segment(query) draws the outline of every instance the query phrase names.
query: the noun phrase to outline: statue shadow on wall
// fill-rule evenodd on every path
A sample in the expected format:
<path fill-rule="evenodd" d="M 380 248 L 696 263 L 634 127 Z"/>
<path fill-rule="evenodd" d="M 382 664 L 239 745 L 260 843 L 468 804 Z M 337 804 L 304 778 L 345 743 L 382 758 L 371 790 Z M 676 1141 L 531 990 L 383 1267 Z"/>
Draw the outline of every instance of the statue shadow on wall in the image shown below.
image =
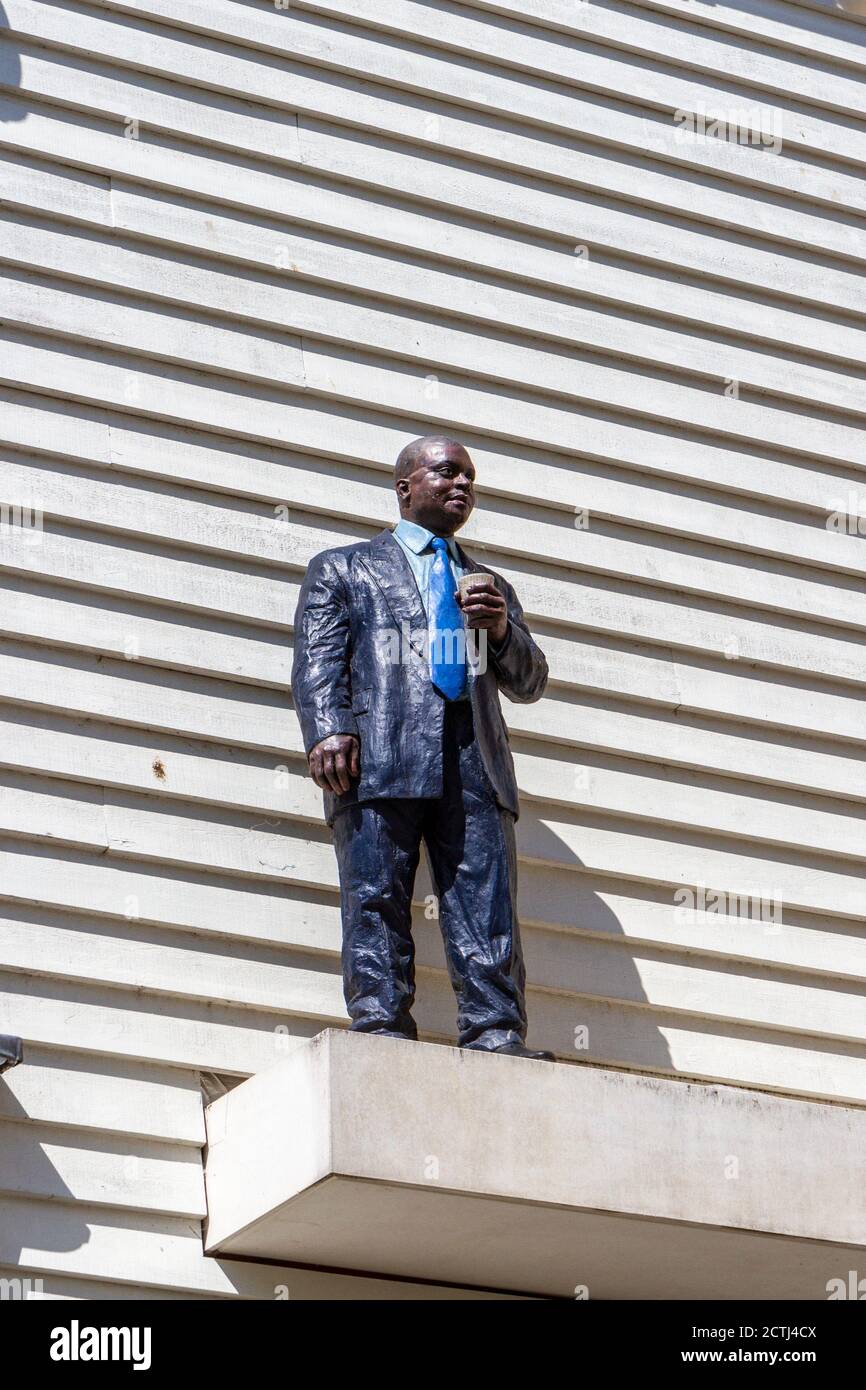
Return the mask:
<path fill-rule="evenodd" d="M 633 883 L 588 872 L 569 842 L 556 831 L 548 802 L 545 821 L 535 816 L 533 803 L 524 801 L 517 836 L 522 858 L 519 876 L 519 908 L 527 976 L 528 1045 L 554 1049 L 559 1060 L 677 1073 L 663 1027 L 672 1023 L 668 1009 L 651 1007 L 640 973 L 639 960 L 670 959 L 671 942 L 642 943 L 634 934 L 634 920 L 629 928 L 622 924 L 606 899 L 606 894 L 635 901 L 635 919 L 639 922 L 641 901 L 673 913 L 672 891 L 661 885 Z M 414 896 L 413 928 L 420 967 L 431 966 L 445 974 L 445 960 L 438 920 L 425 921 L 424 899 L 431 891 L 428 867 L 421 866 Z M 421 1036 L 433 1039 L 440 1010 L 425 1004 L 429 981 L 419 979 L 415 1010 Z M 567 805 L 554 813 L 565 824 L 596 820 Z M 627 837 L 629 825 L 617 827 Z"/>
<path fill-rule="evenodd" d="M 35 1079 L 38 1090 L 38 1072 L 50 1055 L 37 1048 L 33 1056 L 25 1039 L 23 1060 L 0 1076 L 0 1190 L 3 1194 L 0 1224 L 0 1265 L 3 1279 L 21 1281 L 3 1296 L 23 1299 L 39 1296 L 40 1272 L 57 1265 L 57 1253 L 74 1251 L 88 1244 L 91 1231 L 73 1204 L 79 1195 L 72 1190 L 50 1157 L 51 1142 L 98 1151 L 105 1145 L 99 1136 L 88 1137 L 84 1132 L 55 1129 L 30 1114 L 22 1097 L 31 1090 L 30 1082 Z M 27 998 L 32 992 L 32 980 L 21 975 L 21 991 Z M 10 916 L 11 903 L 3 910 Z M 4 986 L 11 993 L 15 984 Z"/>
<path fill-rule="evenodd" d="M 28 113 L 24 104 L 12 95 L 20 89 L 21 75 L 21 59 L 15 36 L 11 34 L 8 18 L 4 6 L 0 2 L 0 121 L 5 122 L 19 121 L 25 119 Z"/>

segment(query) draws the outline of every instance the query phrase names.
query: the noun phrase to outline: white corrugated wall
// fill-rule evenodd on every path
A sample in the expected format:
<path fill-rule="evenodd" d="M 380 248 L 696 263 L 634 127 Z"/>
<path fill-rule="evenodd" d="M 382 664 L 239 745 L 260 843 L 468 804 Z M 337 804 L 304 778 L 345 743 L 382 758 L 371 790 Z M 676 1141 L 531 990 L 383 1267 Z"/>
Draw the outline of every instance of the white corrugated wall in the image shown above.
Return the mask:
<path fill-rule="evenodd" d="M 866 256 L 866 25 L 827 4 L 506 0 L 454 4 L 393 0 L 118 0 L 99 5 L 3 0 L 0 120 L 0 521 L 0 1030 L 24 1035 L 27 1063 L 0 1081 L 0 1278 L 22 1269 L 56 1296 L 270 1296 L 377 1297 L 379 1283 L 202 1257 L 201 1074 L 237 1079 L 275 1062 L 293 1040 L 343 1022 L 335 863 L 290 706 L 292 618 L 304 565 L 320 549 L 370 535 L 396 517 L 389 468 L 410 436 L 440 428 L 468 443 L 482 488 L 465 544 L 514 582 L 552 669 L 545 701 L 507 709 L 523 798 L 520 839 L 531 1042 L 569 1059 L 866 1104 L 866 894 L 864 890 L 866 543 L 826 525 L 829 512 L 866 509 L 864 267 Z M 419 1025 L 428 1039 L 454 1038 L 454 1007 L 436 927 L 418 906 Z M 770 921 L 727 899 L 700 898 L 703 889 L 763 898 Z M 697 915 L 674 911 L 677 888 L 697 889 Z"/>

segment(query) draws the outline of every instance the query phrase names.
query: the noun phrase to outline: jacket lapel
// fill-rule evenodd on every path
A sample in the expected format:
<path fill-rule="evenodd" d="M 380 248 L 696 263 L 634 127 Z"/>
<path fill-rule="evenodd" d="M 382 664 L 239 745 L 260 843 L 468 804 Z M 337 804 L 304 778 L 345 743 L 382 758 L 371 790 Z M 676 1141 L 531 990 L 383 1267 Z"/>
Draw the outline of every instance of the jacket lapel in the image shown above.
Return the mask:
<path fill-rule="evenodd" d="M 464 570 L 468 573 L 482 572 L 482 567 L 471 557 L 467 553 L 457 541 L 457 548 L 461 564 Z"/>
<path fill-rule="evenodd" d="M 426 646 L 427 621 L 421 597 L 412 570 L 400 545 L 390 530 L 385 530 L 371 540 L 366 551 L 359 557 L 382 591 L 398 627 L 407 626 L 411 645 L 426 662 L 428 657 Z"/>

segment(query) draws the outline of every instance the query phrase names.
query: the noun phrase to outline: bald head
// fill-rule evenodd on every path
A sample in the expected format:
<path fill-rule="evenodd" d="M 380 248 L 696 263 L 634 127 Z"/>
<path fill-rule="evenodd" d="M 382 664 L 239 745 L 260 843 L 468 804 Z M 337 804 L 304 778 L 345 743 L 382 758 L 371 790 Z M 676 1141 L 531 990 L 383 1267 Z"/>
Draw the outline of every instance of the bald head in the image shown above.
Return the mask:
<path fill-rule="evenodd" d="M 462 444 L 449 437 L 431 435 L 414 439 L 402 449 L 395 463 L 394 479 L 401 515 L 440 535 L 450 536 L 466 522 L 475 504 L 474 492 L 475 470 L 468 452 Z"/>
<path fill-rule="evenodd" d="M 401 450 L 395 463 L 394 478 L 395 483 L 413 473 L 429 452 L 437 453 L 450 448 L 462 450 L 463 446 L 457 441 L 445 436 L 428 435 L 414 439 Z"/>

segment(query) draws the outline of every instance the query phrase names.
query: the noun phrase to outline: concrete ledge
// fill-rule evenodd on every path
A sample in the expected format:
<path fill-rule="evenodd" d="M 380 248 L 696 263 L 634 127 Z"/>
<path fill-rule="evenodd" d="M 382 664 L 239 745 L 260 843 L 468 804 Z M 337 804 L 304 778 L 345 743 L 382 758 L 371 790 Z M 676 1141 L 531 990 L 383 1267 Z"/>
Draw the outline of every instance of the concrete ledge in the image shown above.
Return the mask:
<path fill-rule="evenodd" d="M 591 1298 L 827 1299 L 827 1281 L 866 1274 L 866 1110 L 792 1099 L 726 1086 L 693 1084 L 582 1065 L 549 1064 L 329 1029 L 207 1107 L 207 1252 L 359 1270 L 472 1286 L 571 1297 L 585 1285 Z"/>

